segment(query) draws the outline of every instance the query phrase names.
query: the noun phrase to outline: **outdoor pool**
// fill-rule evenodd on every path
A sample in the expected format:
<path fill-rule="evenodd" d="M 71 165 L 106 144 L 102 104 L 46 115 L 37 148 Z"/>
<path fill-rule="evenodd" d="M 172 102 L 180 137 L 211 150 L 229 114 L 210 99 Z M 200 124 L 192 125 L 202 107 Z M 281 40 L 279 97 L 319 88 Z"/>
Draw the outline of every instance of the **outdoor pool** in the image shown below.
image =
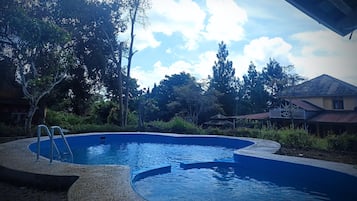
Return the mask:
<path fill-rule="evenodd" d="M 101 134 L 73 136 L 67 137 L 73 153 L 73 163 L 82 164 L 104 165 L 108 164 L 125 165 L 130 166 L 132 173 L 132 185 L 136 192 L 148 200 L 277 200 L 357 200 L 355 189 L 357 185 L 357 177 L 323 168 L 246 156 L 233 153 L 238 149 L 250 146 L 254 142 L 229 137 L 186 135 L 176 135 L 132 133 L 130 134 Z M 41 155 L 49 158 L 49 140 L 42 140 L 41 145 Z M 54 139 L 60 150 L 65 150 L 64 145 L 60 139 Z M 37 143 L 33 143 L 29 146 L 33 152 L 37 152 Z M 66 155 L 61 158 L 67 161 Z"/>

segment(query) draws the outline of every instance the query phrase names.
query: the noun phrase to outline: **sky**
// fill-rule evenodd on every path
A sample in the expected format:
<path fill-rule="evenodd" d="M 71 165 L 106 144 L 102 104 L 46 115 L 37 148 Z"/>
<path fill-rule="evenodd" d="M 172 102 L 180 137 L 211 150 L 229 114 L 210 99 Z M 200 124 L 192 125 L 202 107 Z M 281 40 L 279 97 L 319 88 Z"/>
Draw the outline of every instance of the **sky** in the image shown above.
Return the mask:
<path fill-rule="evenodd" d="M 165 0 L 151 0 L 151 8 L 146 11 L 147 18 L 144 24 L 136 24 L 135 33 L 134 49 L 137 51 L 133 57 L 132 63 L 131 76 L 137 79 L 141 88 L 152 88 L 154 83 L 159 84 L 165 77 L 182 72 L 189 73 L 199 81 L 207 79 L 212 74 L 212 70 L 218 49 L 218 44 L 222 41 L 227 44 L 227 48 L 229 52 L 228 60 L 232 61 L 237 77 L 241 78 L 247 72 L 250 62 L 254 62 L 259 72 L 269 62 L 269 58 L 273 58 L 283 66 L 294 65 L 296 73 L 309 80 L 322 74 L 327 74 L 357 86 L 357 33 L 349 40 L 349 36 L 343 37 L 328 29 L 303 13 L 284 0 Z"/>

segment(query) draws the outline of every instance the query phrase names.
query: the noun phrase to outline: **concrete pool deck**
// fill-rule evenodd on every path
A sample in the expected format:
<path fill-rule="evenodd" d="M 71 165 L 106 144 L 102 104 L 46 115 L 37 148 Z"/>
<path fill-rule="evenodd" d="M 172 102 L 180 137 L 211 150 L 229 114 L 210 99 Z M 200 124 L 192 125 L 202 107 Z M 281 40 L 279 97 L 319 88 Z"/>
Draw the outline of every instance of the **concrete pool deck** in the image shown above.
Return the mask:
<path fill-rule="evenodd" d="M 34 182 L 39 185 L 51 185 L 55 186 L 61 184 L 69 186 L 68 197 L 68 201 L 101 200 L 105 201 L 114 200 L 145 200 L 134 191 L 131 185 L 131 174 L 129 166 L 113 165 L 83 165 L 54 161 L 50 165 L 49 159 L 42 157 L 36 161 L 36 154 L 29 149 L 29 145 L 36 142 L 37 138 L 28 138 L 0 144 L 0 174 L 2 178 L 6 177 L 10 179 L 18 179 L 24 182 Z M 357 177 L 357 169 L 351 165 L 340 163 L 317 160 L 297 157 L 284 156 L 273 154 L 280 149 L 280 144 L 273 141 L 251 138 L 238 137 L 238 139 L 250 141 L 254 142 L 254 144 L 239 150 L 235 151 L 235 154 L 290 162 L 321 167 L 346 173 Z M 180 136 L 184 136 L 179 134 L 163 134 L 161 135 Z M 94 135 L 99 133 L 90 133 L 88 134 L 81 134 L 75 135 Z M 42 137 L 42 139 L 48 139 L 48 137 Z"/>

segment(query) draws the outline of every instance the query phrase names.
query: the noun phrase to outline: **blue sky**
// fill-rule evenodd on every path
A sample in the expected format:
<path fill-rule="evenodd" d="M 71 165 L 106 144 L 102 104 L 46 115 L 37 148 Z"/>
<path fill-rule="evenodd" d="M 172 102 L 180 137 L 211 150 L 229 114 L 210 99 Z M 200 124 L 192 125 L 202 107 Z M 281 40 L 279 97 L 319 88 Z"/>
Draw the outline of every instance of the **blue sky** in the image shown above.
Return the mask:
<path fill-rule="evenodd" d="M 294 65 L 296 73 L 310 79 L 325 73 L 357 86 L 357 34 L 350 41 L 347 37 L 341 37 L 298 10 L 284 0 L 188 0 L 152 0 L 151 9 L 147 11 L 147 21 L 144 26 L 137 24 L 136 29 L 136 36 L 134 47 L 138 52 L 133 56 L 131 76 L 137 79 L 141 88 L 148 87 L 152 88 L 154 83 L 158 84 L 165 76 L 183 72 L 189 73 L 199 80 L 203 80 L 212 74 L 212 67 L 216 58 L 219 42 L 224 41 L 227 45 L 230 54 L 228 59 L 232 61 L 237 77 L 241 78 L 247 71 L 250 61 L 254 62 L 259 72 L 272 57 L 283 65 Z"/>

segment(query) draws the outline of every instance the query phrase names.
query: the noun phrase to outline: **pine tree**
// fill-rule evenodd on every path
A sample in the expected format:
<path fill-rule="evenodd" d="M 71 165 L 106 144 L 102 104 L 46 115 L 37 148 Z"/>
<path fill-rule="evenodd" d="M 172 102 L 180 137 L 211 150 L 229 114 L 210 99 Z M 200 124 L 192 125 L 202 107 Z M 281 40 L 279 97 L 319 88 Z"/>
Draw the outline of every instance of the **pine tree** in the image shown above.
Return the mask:
<path fill-rule="evenodd" d="M 219 45 L 218 53 L 216 54 L 217 58 L 217 62 L 216 60 L 213 67 L 212 66 L 213 72 L 213 76 L 210 81 L 210 89 L 213 89 L 217 91 L 221 94 L 218 98 L 218 102 L 221 104 L 224 111 L 226 115 L 234 115 L 236 111 L 236 101 L 238 85 L 238 81 L 235 76 L 235 71 L 233 67 L 233 63 L 227 59 L 229 53 L 227 49 L 226 44 L 222 41 Z"/>
<path fill-rule="evenodd" d="M 246 113 L 257 113 L 265 111 L 267 108 L 268 94 L 265 90 L 264 88 L 263 77 L 261 73 L 257 72 L 256 67 L 251 61 L 250 66 L 249 64 L 248 74 L 244 75 L 243 78 L 244 83 L 242 89 L 243 87 L 243 100 L 246 106 L 247 106 L 246 111 Z"/>

